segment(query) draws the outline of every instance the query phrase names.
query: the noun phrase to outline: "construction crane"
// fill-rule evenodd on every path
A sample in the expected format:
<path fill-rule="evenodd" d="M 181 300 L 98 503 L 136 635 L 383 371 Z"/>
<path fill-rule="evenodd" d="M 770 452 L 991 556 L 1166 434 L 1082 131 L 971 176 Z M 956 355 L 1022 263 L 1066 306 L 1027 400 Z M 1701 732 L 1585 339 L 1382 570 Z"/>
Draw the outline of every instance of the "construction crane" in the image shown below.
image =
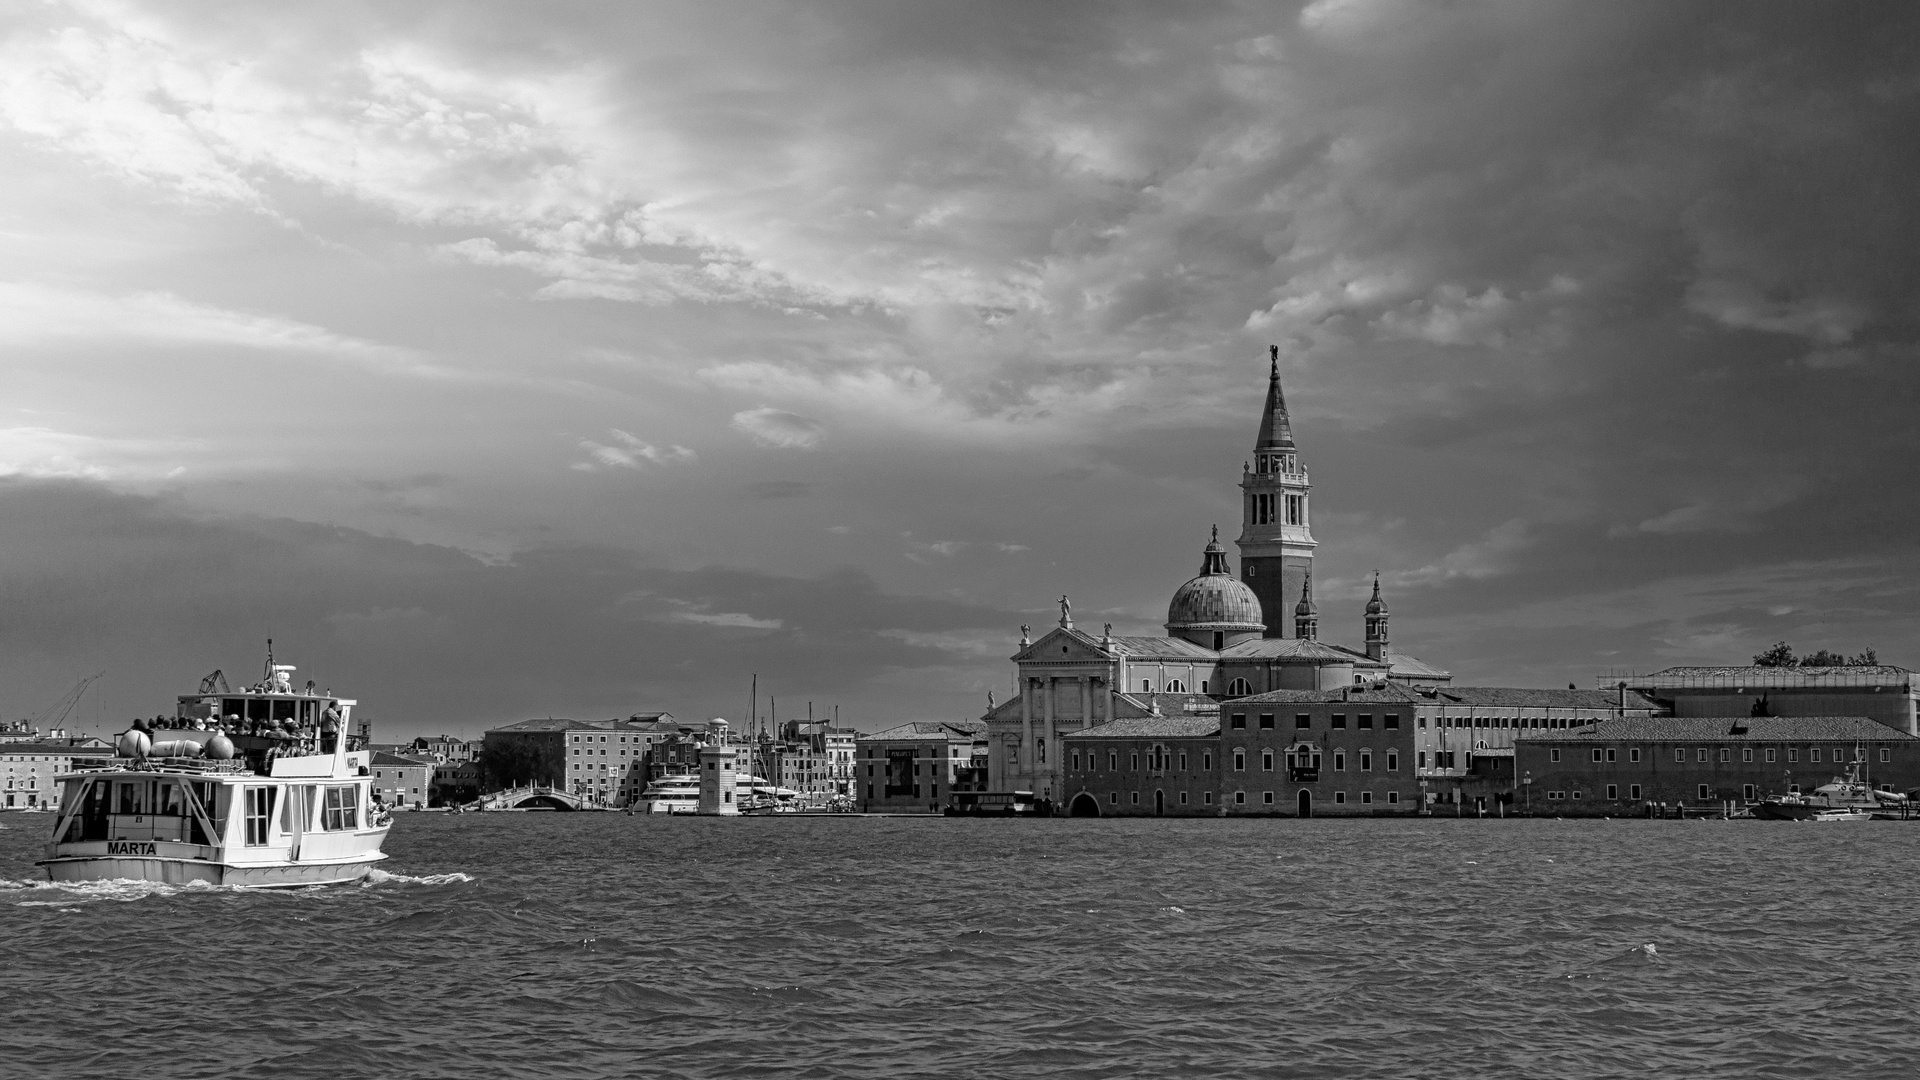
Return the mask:
<path fill-rule="evenodd" d="M 91 684 L 105 675 L 103 671 L 82 679 L 63 696 L 45 709 L 29 718 L 31 724 L 41 732 L 62 727 L 66 719 L 78 703 L 81 697 Z"/>
<path fill-rule="evenodd" d="M 201 680 L 199 686 L 199 694 L 208 695 L 217 692 L 224 695 L 232 693 L 227 681 L 221 669 L 216 669 Z"/>

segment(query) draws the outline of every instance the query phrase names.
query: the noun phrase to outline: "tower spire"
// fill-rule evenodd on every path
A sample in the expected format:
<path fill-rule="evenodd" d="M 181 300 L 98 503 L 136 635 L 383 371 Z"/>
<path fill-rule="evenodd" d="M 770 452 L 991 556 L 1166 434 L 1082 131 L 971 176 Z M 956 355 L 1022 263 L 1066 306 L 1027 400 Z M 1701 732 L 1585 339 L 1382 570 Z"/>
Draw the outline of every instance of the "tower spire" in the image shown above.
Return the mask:
<path fill-rule="evenodd" d="M 1365 608 L 1365 649 L 1368 656 L 1377 660 L 1385 660 L 1389 651 L 1389 611 L 1381 596 L 1379 573 L 1376 569 L 1372 595 Z"/>
<path fill-rule="evenodd" d="M 1255 449 L 1256 453 L 1273 450 L 1295 450 L 1288 412 L 1280 382 L 1278 367 L 1278 345 L 1270 345 L 1270 358 L 1271 362 L 1269 385 Z"/>
<path fill-rule="evenodd" d="M 1204 549 L 1201 575 L 1232 575 L 1226 561 L 1225 547 L 1218 542 L 1218 529 L 1215 525 L 1209 542 Z"/>
<path fill-rule="evenodd" d="M 1301 597 L 1295 608 L 1295 638 L 1312 641 L 1317 638 L 1317 609 L 1312 599 L 1311 572 L 1309 568 L 1303 579 Z"/>

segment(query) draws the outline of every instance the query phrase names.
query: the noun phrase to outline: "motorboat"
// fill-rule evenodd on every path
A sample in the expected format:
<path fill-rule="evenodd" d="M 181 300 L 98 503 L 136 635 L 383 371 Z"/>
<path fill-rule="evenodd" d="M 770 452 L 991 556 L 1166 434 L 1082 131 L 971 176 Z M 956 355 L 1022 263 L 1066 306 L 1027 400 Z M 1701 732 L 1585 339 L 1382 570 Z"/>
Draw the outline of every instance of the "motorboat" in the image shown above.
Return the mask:
<path fill-rule="evenodd" d="M 1768 797 L 1753 807 L 1753 816 L 1761 819 L 1838 821 L 1867 820 L 1875 816 L 1904 818 L 1909 812 L 1913 802 L 1907 795 L 1889 790 L 1876 789 L 1860 778 L 1860 765 L 1850 764 L 1844 775 L 1807 793 L 1792 793 Z"/>
<path fill-rule="evenodd" d="M 202 682 L 201 693 L 178 696 L 175 716 L 140 722 L 118 737 L 112 762 L 56 776 L 61 790 L 54 830 L 41 865 L 53 881 L 128 880 L 244 887 L 298 887 L 364 880 L 380 860 L 392 817 L 371 795 L 369 750 L 355 747 L 347 730 L 355 701 L 291 685 L 292 665 L 274 665 L 269 654 L 266 679 L 235 693 L 218 670 Z"/>

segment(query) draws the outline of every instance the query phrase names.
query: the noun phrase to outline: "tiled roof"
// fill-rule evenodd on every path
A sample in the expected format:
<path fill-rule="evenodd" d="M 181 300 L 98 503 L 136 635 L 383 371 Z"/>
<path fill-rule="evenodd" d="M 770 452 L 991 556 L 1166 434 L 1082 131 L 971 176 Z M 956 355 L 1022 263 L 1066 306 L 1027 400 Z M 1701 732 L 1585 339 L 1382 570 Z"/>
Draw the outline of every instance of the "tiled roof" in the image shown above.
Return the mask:
<path fill-rule="evenodd" d="M 1866 676 L 1882 677 L 1894 681 L 1901 681 L 1914 674 L 1912 670 L 1892 665 L 1817 667 L 1783 667 L 1748 665 L 1729 666 L 1676 666 L 1652 673 L 1645 678 L 1726 677 L 1748 676 L 1763 677 L 1801 676 L 1812 679 L 1835 675 Z"/>
<path fill-rule="evenodd" d="M 1223 659 L 1268 659 L 1328 663 L 1348 663 L 1368 664 L 1375 663 L 1365 656 L 1333 644 L 1316 640 L 1292 638 L 1261 638 L 1241 642 L 1226 649 L 1220 654 Z"/>
<path fill-rule="evenodd" d="M 963 721 L 939 722 L 919 721 L 909 722 L 874 733 L 860 736 L 857 741 L 892 741 L 937 738 L 946 738 L 950 740 L 972 741 L 986 734 L 986 724 L 979 721 L 967 720 Z"/>
<path fill-rule="evenodd" d="M 1920 742 L 1920 737 L 1912 736 L 1866 717 L 1656 717 L 1605 720 L 1585 727 L 1566 730 L 1529 730 L 1516 732 L 1516 740 L 1530 742 L 1646 741 L 1655 742 L 1717 742 L 1740 741 L 1786 742 L 1802 741 L 1877 742 Z"/>
<path fill-rule="evenodd" d="M 1387 656 L 1392 674 L 1405 677 L 1450 678 L 1451 673 L 1406 654 L 1389 651 Z"/>
<path fill-rule="evenodd" d="M 1439 704 L 1455 703 L 1469 705 L 1497 707 L 1596 709 L 1613 709 L 1619 707 L 1621 697 L 1617 691 L 1537 688 L 1481 687 L 1446 686 L 1435 688 L 1433 700 Z M 1649 709 L 1655 707 L 1651 701 L 1636 693 L 1629 692 L 1624 698 L 1628 709 Z"/>
<path fill-rule="evenodd" d="M 1144 714 L 1156 712 L 1167 715 L 1217 714 L 1219 705 L 1211 696 L 1195 693 L 1158 693 L 1116 692 L 1116 700 L 1131 705 Z"/>
<path fill-rule="evenodd" d="M 1225 701 L 1222 707 L 1228 709 L 1238 709 L 1243 706 L 1270 703 L 1282 704 L 1291 703 L 1424 703 L 1432 700 L 1418 691 L 1400 684 L 1388 683 L 1383 685 L 1359 684 L 1331 690 L 1278 690 Z"/>
<path fill-rule="evenodd" d="M 1207 648 L 1183 638 L 1131 636 L 1116 636 L 1111 639 L 1114 652 L 1123 654 L 1135 659 L 1156 658 L 1166 658 L 1182 660 L 1213 660 L 1219 655 Z"/>
<path fill-rule="evenodd" d="M 1215 716 L 1162 715 L 1119 719 L 1109 723 L 1064 734 L 1067 739 L 1098 738 L 1185 737 L 1198 737 L 1218 734 L 1220 729 L 1219 718 Z"/>
<path fill-rule="evenodd" d="M 111 756 L 111 748 L 105 748 L 73 745 L 64 742 L 56 743 L 27 742 L 0 743 L 0 756 L 21 755 L 68 757 L 76 756 L 89 757 Z"/>
<path fill-rule="evenodd" d="M 372 762 L 373 766 L 400 767 L 414 767 L 431 768 L 436 763 L 426 760 L 421 760 L 377 750 L 373 755 Z"/>
<path fill-rule="evenodd" d="M 488 733 L 505 732 L 524 733 L 570 731 L 638 731 L 677 730 L 681 727 L 690 726 L 697 730 L 706 730 L 706 723 L 683 724 L 666 719 L 660 720 L 637 720 L 618 719 L 602 720 L 555 718 L 536 718 L 487 729 Z"/>

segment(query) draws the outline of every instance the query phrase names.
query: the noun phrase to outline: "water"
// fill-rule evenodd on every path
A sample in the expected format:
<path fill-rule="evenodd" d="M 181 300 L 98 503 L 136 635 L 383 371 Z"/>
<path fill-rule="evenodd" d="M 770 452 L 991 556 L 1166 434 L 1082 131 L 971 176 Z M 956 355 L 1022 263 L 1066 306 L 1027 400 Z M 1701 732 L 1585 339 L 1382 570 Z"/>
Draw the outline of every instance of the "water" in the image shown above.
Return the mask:
<path fill-rule="evenodd" d="M 670 819 L 582 814 L 400 815 L 383 872 L 368 886 L 258 893 L 113 884 L 48 886 L 31 865 L 50 818 L 8 813 L 0 830 L 0 1077 L 559 1077 L 1238 1077 L 1766 1077 L 1907 1076 L 1920 1038 L 1913 875 L 1920 834 L 1915 825 L 1620 821 Z"/>

